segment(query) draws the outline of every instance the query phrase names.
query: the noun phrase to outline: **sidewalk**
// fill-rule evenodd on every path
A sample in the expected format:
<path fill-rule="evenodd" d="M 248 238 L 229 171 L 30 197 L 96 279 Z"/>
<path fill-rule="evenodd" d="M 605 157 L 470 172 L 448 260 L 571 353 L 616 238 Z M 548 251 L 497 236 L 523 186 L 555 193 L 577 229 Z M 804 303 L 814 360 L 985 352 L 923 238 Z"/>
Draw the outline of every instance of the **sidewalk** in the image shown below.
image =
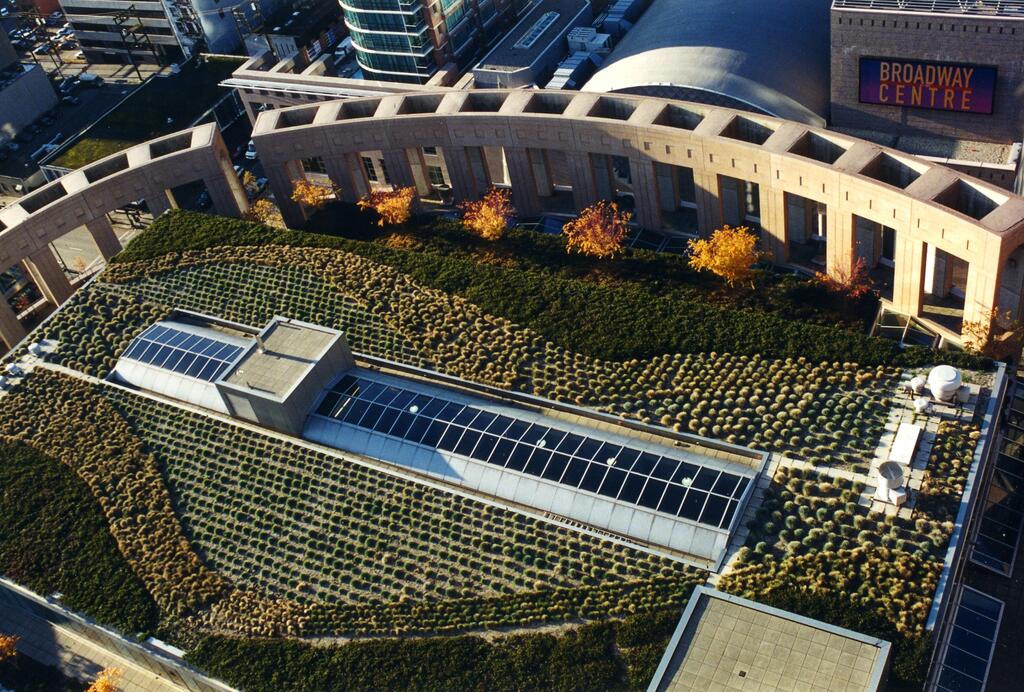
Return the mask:
<path fill-rule="evenodd" d="M 46 665 L 57 667 L 66 675 L 91 683 L 103 668 L 115 667 L 123 671 L 118 687 L 125 692 L 179 692 L 187 689 L 138 666 L 113 652 L 100 647 L 62 627 L 54 625 L 28 612 L 14 608 L 2 608 L 0 612 L 0 633 L 19 635 L 18 651 Z"/>

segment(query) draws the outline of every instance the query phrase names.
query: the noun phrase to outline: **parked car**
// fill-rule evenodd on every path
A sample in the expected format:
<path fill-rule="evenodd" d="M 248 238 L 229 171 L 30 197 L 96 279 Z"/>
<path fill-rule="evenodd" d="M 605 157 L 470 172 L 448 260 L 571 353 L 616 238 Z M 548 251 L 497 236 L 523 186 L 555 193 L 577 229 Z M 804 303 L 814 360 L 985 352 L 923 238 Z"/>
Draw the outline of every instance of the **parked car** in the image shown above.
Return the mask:
<path fill-rule="evenodd" d="M 249 140 L 245 154 L 245 158 L 248 160 L 255 160 L 258 158 L 258 154 L 256 150 L 255 144 L 253 140 Z"/>
<path fill-rule="evenodd" d="M 72 50 L 78 47 L 78 43 L 74 40 L 67 40 L 60 44 L 60 49 L 65 51 Z"/>
<path fill-rule="evenodd" d="M 92 86 L 97 87 L 103 84 L 104 82 L 103 78 L 93 73 L 87 72 L 82 72 L 78 75 L 77 79 L 80 84 L 84 86 Z"/>
<path fill-rule="evenodd" d="M 34 49 L 33 49 L 32 53 L 38 55 L 43 55 L 49 53 L 49 44 L 43 43 L 38 46 Z"/>
<path fill-rule="evenodd" d="M 66 95 L 61 98 L 61 102 L 70 105 L 77 105 L 81 102 L 79 98 L 73 95 Z"/>

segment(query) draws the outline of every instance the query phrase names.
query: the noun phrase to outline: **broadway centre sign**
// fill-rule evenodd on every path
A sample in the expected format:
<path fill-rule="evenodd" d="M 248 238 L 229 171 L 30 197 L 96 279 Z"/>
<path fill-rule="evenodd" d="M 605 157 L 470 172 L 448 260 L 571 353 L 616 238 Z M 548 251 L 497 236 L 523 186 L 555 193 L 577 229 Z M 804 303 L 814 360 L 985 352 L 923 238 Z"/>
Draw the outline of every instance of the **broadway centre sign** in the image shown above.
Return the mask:
<path fill-rule="evenodd" d="M 909 60 L 894 58 L 861 57 L 859 67 L 859 101 L 865 103 L 986 114 L 992 114 L 996 79 L 996 67 L 990 66 Z"/>

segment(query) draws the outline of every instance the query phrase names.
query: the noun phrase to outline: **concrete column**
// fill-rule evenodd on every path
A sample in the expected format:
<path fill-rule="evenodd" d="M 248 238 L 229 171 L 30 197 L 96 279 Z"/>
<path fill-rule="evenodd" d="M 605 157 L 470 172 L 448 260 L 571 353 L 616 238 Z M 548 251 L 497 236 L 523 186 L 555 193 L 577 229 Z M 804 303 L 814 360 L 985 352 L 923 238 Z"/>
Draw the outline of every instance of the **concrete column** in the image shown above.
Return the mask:
<path fill-rule="evenodd" d="M 173 194 L 168 190 L 158 185 L 152 185 L 147 188 L 144 199 L 151 214 L 156 217 L 171 209 L 177 208 L 177 205 L 173 198 Z"/>
<path fill-rule="evenodd" d="M 11 307 L 6 300 L 0 300 L 0 337 L 8 349 L 12 349 L 17 343 L 27 335 L 26 329 L 19 321 L 15 312 Z"/>
<path fill-rule="evenodd" d="M 835 205 L 828 205 L 826 209 L 826 272 L 833 276 L 849 276 L 854 264 L 856 253 L 856 235 L 854 229 L 853 214 L 835 209 Z M 809 219 L 813 223 L 815 219 Z"/>
<path fill-rule="evenodd" d="M 27 258 L 24 262 L 25 267 L 34 282 L 43 294 L 47 301 L 56 307 L 60 305 L 72 295 L 73 291 L 71 285 L 50 248 L 46 246 Z"/>
<path fill-rule="evenodd" d="M 350 173 L 354 188 L 354 194 L 357 199 L 367 194 L 371 191 L 371 186 L 363 160 L 363 154 L 359 152 L 345 154 L 344 160 Z"/>
<path fill-rule="evenodd" d="M 936 297 L 943 298 L 949 295 L 952 288 L 952 281 L 953 275 L 950 256 L 930 243 L 927 247 L 927 260 L 925 274 L 925 288 L 926 292 Z"/>
<path fill-rule="evenodd" d="M 978 323 L 991 328 L 991 317 L 995 309 L 999 308 L 999 288 L 1002 282 L 1002 276 L 1004 269 L 1004 263 L 1000 261 L 998 247 L 993 251 L 969 264 L 967 282 L 965 293 L 963 322 Z"/>
<path fill-rule="evenodd" d="M 421 149 L 407 149 L 407 156 L 410 162 L 410 167 L 413 177 L 415 187 L 418 195 L 422 197 L 429 195 L 433 192 L 433 188 L 431 184 Z"/>
<path fill-rule="evenodd" d="M 105 214 L 85 224 L 87 229 L 95 242 L 103 258 L 108 261 L 123 248 L 116 234 L 109 219 Z"/>
<path fill-rule="evenodd" d="M 599 200 L 594 175 L 594 171 L 589 153 L 576 151 L 566 151 L 566 158 L 571 180 L 574 204 L 578 212 Z"/>
<path fill-rule="evenodd" d="M 514 205 L 517 213 L 521 217 L 538 216 L 542 210 L 529 157 L 525 148 L 517 147 L 507 147 L 504 149 L 512 191 Z"/>
<path fill-rule="evenodd" d="M 696 198 L 698 229 L 699 235 L 708 236 L 722 225 L 722 212 L 719 197 L 718 182 L 716 174 L 694 170 L 694 179 Z"/>
<path fill-rule="evenodd" d="M 550 197 L 553 193 L 553 186 L 548 164 L 546 153 L 543 149 L 527 149 L 527 153 L 529 157 L 537 190 L 537 194 L 541 197 Z"/>
<path fill-rule="evenodd" d="M 214 211 L 219 215 L 240 218 L 249 209 L 249 198 L 239 177 L 235 172 L 229 160 L 224 160 L 219 163 L 221 169 L 218 175 L 208 177 L 203 180 L 210 197 Z"/>
<path fill-rule="evenodd" d="M 288 163 L 268 164 L 264 163 L 264 170 L 268 183 L 286 226 L 290 228 L 301 228 L 309 218 L 303 206 L 291 200 L 293 185 L 293 178 L 290 170 L 292 167 Z"/>
<path fill-rule="evenodd" d="M 658 196 L 657 181 L 653 161 L 641 159 L 630 159 L 629 162 L 635 205 L 636 222 L 643 228 L 658 230 L 663 227 L 661 212 Z"/>
<path fill-rule="evenodd" d="M 786 225 L 786 210 L 785 193 L 780 190 L 773 190 L 769 185 L 760 185 L 758 190 L 762 233 L 762 243 L 764 250 L 770 253 L 772 261 L 776 263 L 784 263 L 789 261 L 789 249 Z"/>
<path fill-rule="evenodd" d="M 346 154 L 336 157 L 323 158 L 327 174 L 335 188 L 337 196 L 342 202 L 355 203 L 361 195 L 357 187 Z"/>
<path fill-rule="evenodd" d="M 390 182 L 394 187 L 398 188 L 411 186 L 415 187 L 415 178 L 409 161 L 409 157 L 405 149 L 390 149 L 382 151 L 382 158 L 388 174 L 388 178 Z"/>
<path fill-rule="evenodd" d="M 466 147 L 452 146 L 446 146 L 443 150 L 444 161 L 452 187 L 452 193 L 454 201 L 459 202 L 481 198 L 483 191 L 479 188 L 469 160 L 469 153 Z"/>
<path fill-rule="evenodd" d="M 910 233 L 897 231 L 895 241 L 895 259 L 893 295 L 893 306 L 895 310 L 912 316 L 918 316 L 922 309 L 924 290 L 924 276 L 926 253 L 924 242 L 912 239 Z"/>
<path fill-rule="evenodd" d="M 502 147 L 485 147 L 481 148 L 481 155 L 483 162 L 487 169 L 486 176 L 489 185 L 511 185 L 508 178 L 506 161 Z"/>
<path fill-rule="evenodd" d="M 479 147 L 466 147 L 465 149 L 471 173 L 476 186 L 477 191 L 481 193 L 488 190 L 491 186 L 492 182 L 489 174 L 488 167 L 483 148 Z"/>
<path fill-rule="evenodd" d="M 659 208 L 664 212 L 676 212 L 679 208 L 679 195 L 676 171 L 675 167 L 668 164 L 655 163 L 654 166 L 658 197 Z"/>

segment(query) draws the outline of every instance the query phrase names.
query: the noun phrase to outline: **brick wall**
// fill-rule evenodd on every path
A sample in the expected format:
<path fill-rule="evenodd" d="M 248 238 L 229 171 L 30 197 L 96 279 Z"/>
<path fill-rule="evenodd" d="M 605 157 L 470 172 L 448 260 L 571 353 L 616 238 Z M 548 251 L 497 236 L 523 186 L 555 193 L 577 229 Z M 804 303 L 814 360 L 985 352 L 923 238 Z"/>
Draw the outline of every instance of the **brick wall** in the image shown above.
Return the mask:
<path fill-rule="evenodd" d="M 895 134 L 945 136 L 996 142 L 1019 142 L 1024 134 L 1024 21 L 1009 18 L 965 17 L 903 13 L 833 10 L 831 16 L 831 123 L 836 126 L 879 130 Z M 993 114 L 985 115 L 859 103 L 859 60 L 860 56 L 996 65 L 998 70 Z"/>

